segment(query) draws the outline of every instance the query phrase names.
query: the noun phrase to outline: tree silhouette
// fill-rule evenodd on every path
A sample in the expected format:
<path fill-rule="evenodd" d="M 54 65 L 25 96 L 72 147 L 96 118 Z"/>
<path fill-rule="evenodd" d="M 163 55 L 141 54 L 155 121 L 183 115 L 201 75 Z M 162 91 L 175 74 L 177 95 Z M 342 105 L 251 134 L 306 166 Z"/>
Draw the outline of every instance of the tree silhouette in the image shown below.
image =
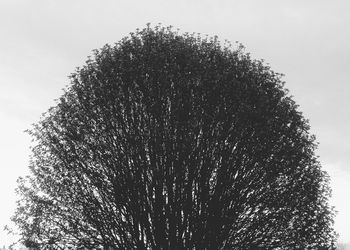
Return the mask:
<path fill-rule="evenodd" d="M 49 110 L 30 132 L 35 142 L 30 166 L 31 176 L 19 180 L 18 191 L 22 196 L 13 219 L 19 228 L 25 245 L 34 249 L 284 249 L 335 249 L 335 236 L 332 228 L 334 212 L 327 202 L 330 194 L 327 174 L 323 171 L 314 153 L 316 144 L 313 136 L 309 134 L 309 125 L 284 87 L 280 76 L 260 61 L 252 60 L 243 48 L 220 43 L 216 38 L 204 38 L 191 34 L 180 34 L 170 28 L 148 26 L 123 39 L 114 46 L 106 45 L 101 49 L 71 76 L 71 83 L 55 106 Z"/>

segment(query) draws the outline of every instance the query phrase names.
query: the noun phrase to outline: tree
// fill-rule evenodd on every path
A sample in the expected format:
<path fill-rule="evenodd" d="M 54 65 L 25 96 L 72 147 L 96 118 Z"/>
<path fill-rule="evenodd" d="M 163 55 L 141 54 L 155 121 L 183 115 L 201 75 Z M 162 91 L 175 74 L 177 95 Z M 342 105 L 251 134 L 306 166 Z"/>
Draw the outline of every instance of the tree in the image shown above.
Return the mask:
<path fill-rule="evenodd" d="M 314 136 L 310 135 L 308 122 L 302 115 L 284 87 L 280 74 L 275 73 L 261 61 L 251 59 L 242 46 L 235 47 L 221 43 L 215 38 L 204 38 L 189 34 L 181 35 L 170 28 L 148 26 L 123 39 L 114 46 L 107 45 L 94 53 L 84 66 L 71 75 L 71 83 L 55 106 L 49 110 L 30 132 L 35 142 L 30 168 L 32 175 L 20 180 L 18 191 L 22 196 L 13 219 L 20 229 L 23 240 L 28 247 L 58 249 L 325 249 L 335 249 L 335 236 L 332 228 L 334 212 L 328 203 L 330 192 L 327 173 L 323 172 L 314 152 L 316 145 Z"/>

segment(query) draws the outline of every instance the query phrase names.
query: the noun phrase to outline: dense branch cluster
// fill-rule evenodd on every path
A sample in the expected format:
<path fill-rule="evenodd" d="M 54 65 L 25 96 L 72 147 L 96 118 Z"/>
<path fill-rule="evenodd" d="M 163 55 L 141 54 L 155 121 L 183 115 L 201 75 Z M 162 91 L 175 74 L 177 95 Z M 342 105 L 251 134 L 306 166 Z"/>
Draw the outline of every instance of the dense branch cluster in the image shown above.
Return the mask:
<path fill-rule="evenodd" d="M 14 218 L 28 247 L 47 249 L 285 249 L 334 249 L 333 213 L 328 204 L 329 189 L 327 175 L 322 170 L 314 154 L 315 145 L 313 136 L 309 135 L 309 126 L 284 88 L 279 76 L 261 62 L 253 60 L 240 47 L 236 49 L 222 44 L 215 38 L 203 38 L 188 34 L 180 35 L 170 28 L 149 27 L 132 34 L 115 45 L 96 50 L 85 66 L 77 70 L 71 77 L 71 83 L 55 107 L 51 108 L 30 132 L 36 142 L 31 163 L 32 176 L 20 181 L 19 192 L 23 195 Z"/>

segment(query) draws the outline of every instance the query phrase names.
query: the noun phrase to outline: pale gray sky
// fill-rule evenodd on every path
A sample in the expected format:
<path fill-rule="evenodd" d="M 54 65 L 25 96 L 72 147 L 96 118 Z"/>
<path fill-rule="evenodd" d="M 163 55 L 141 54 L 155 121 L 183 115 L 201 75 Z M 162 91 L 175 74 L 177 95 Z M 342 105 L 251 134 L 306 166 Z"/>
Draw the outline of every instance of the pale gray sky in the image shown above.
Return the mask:
<path fill-rule="evenodd" d="M 258 59 L 263 58 L 276 71 L 285 74 L 286 85 L 306 117 L 310 119 L 311 128 L 320 143 L 318 154 L 324 167 L 331 175 L 334 195 L 333 202 L 339 212 L 336 221 L 336 227 L 343 241 L 350 241 L 350 205 L 348 193 L 350 189 L 350 119 L 348 107 L 350 107 L 348 75 L 350 71 L 350 14 L 350 1 L 346 0 L 220 0 L 216 1 L 200 0 L 155 1 L 81 0 L 70 1 L 38 0 L 0 0 L 0 158 L 0 199 L 2 204 L 0 214 L 0 246 L 8 241 L 8 237 L 1 230 L 14 210 L 14 192 L 16 176 L 27 173 L 30 139 L 23 131 L 39 119 L 41 113 L 46 111 L 62 93 L 62 89 L 68 84 L 67 76 L 84 63 L 91 50 L 102 47 L 106 43 L 114 43 L 136 29 L 145 27 L 146 23 L 171 25 L 183 32 L 197 32 L 210 35 L 218 35 L 220 40 L 238 41 L 244 44 L 253 57 Z"/>

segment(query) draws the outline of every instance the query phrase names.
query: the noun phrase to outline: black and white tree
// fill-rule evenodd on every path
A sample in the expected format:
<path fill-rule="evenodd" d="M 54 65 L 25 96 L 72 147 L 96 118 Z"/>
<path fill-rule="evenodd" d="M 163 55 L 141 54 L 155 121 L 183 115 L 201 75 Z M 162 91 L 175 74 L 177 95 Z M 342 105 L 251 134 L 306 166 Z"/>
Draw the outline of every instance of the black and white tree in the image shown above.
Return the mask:
<path fill-rule="evenodd" d="M 216 38 L 205 38 L 191 34 L 180 34 L 170 28 L 148 26 L 123 39 L 114 46 L 107 45 L 96 51 L 84 66 L 71 75 L 71 82 L 55 107 L 51 108 L 30 131 L 35 143 L 30 164 L 31 176 L 19 180 L 18 192 L 22 195 L 13 219 L 19 228 L 25 246 L 35 249 L 274 249 L 335 249 L 335 235 L 332 227 L 334 213 L 328 202 L 330 194 L 328 175 L 323 171 L 315 154 L 316 145 L 314 136 L 310 135 L 308 123 L 284 87 L 281 77 L 261 61 L 251 59 L 243 47 L 220 43 Z"/>

